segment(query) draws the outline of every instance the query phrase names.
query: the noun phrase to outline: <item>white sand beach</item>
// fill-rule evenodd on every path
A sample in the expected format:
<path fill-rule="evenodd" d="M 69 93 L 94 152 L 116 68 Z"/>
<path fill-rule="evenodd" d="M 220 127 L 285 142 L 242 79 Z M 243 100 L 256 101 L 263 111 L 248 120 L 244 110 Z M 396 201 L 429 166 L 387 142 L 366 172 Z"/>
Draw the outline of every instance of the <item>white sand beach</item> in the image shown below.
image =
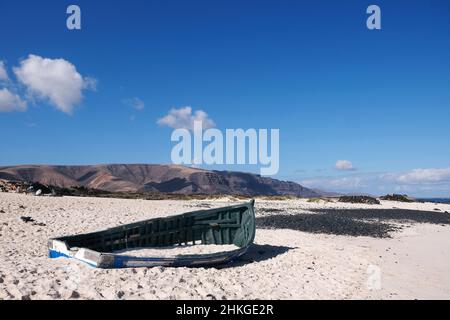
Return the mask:
<path fill-rule="evenodd" d="M 256 200 L 257 226 L 255 244 L 240 260 L 232 264 L 213 268 L 163 268 L 95 269 L 75 260 L 60 258 L 50 260 L 47 256 L 47 240 L 53 237 L 97 230 L 160 216 L 166 216 L 207 207 L 217 207 L 236 203 L 233 199 L 174 201 L 162 200 L 158 201 L 75 197 L 39 197 L 0 192 L 0 299 L 310 299 L 450 299 L 450 205 L 427 203 L 406 203 L 383 201 L 381 205 L 368 205 L 331 202 L 309 202 L 305 199 L 291 200 Z M 20 216 L 30 216 L 35 222 L 23 222 Z"/>

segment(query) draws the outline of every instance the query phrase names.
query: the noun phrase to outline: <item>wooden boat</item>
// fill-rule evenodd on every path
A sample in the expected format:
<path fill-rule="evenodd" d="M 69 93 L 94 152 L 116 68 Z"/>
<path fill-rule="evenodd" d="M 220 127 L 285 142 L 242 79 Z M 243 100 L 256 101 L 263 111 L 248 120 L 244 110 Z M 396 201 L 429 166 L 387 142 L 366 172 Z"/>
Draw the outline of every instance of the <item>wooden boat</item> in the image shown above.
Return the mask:
<path fill-rule="evenodd" d="M 249 202 L 226 207 L 190 212 L 162 218 L 156 218 L 120 226 L 96 232 L 61 237 L 50 239 L 48 245 L 50 258 L 65 257 L 78 259 L 94 267 L 103 268 L 145 267 L 162 266 L 208 266 L 226 263 L 234 260 L 243 255 L 254 241 L 255 229 L 254 200 Z M 152 256 L 140 257 L 117 254 L 117 251 L 135 248 L 153 248 L 175 246 L 195 245 L 197 244 L 236 245 L 239 249 L 210 254 L 181 255 L 170 257 Z"/>

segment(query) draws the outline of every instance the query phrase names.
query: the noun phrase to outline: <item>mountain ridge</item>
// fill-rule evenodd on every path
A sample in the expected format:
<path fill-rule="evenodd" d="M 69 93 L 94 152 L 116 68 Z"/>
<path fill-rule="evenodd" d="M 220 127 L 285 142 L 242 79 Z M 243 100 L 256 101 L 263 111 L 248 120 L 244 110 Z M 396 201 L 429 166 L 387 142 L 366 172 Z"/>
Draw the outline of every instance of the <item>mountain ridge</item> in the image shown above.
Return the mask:
<path fill-rule="evenodd" d="M 83 187 L 114 192 L 154 192 L 184 194 L 209 194 L 264 195 L 289 195 L 303 197 L 317 197 L 322 195 L 317 191 L 309 189 L 295 182 L 279 180 L 250 173 L 231 171 L 216 171 L 170 164 L 99 164 L 95 165 L 34 165 L 0 166 L 0 179 L 20 181 L 37 182 L 48 185 L 67 188 L 74 187 Z"/>

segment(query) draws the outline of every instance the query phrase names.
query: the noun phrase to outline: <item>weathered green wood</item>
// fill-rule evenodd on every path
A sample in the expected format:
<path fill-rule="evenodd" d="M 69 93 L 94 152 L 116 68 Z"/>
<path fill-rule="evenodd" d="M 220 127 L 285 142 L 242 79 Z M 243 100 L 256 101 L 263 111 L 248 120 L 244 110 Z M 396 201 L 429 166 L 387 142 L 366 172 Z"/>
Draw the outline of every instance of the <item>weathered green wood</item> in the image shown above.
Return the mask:
<path fill-rule="evenodd" d="M 145 247 L 156 247 L 193 244 L 234 244 L 240 247 L 245 247 L 253 242 L 255 234 L 254 201 L 248 203 L 221 208 L 196 211 L 164 218 L 158 218 L 142 221 L 92 233 L 62 237 L 54 240 L 64 241 L 68 247 L 86 248 L 100 252 L 110 253 L 128 248 Z"/>

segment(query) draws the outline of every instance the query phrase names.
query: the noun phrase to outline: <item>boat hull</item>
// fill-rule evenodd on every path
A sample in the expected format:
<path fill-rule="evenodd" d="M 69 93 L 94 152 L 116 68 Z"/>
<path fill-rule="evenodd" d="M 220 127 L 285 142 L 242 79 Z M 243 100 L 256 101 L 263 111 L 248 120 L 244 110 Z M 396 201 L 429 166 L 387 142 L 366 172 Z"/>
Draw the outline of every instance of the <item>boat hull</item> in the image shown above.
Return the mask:
<path fill-rule="evenodd" d="M 168 217 L 151 219 L 95 232 L 50 239 L 48 245 L 50 258 L 64 257 L 77 259 L 97 268 L 121 268 L 132 267 L 179 266 L 193 267 L 217 265 L 231 262 L 243 255 L 254 241 L 255 229 L 254 200 L 250 202 L 226 207 L 190 212 Z M 141 248 L 159 248 L 163 247 L 195 245 L 197 244 L 236 245 L 239 249 L 209 254 L 180 255 L 168 257 L 154 256 L 140 257 L 115 253 L 122 250 Z"/>

